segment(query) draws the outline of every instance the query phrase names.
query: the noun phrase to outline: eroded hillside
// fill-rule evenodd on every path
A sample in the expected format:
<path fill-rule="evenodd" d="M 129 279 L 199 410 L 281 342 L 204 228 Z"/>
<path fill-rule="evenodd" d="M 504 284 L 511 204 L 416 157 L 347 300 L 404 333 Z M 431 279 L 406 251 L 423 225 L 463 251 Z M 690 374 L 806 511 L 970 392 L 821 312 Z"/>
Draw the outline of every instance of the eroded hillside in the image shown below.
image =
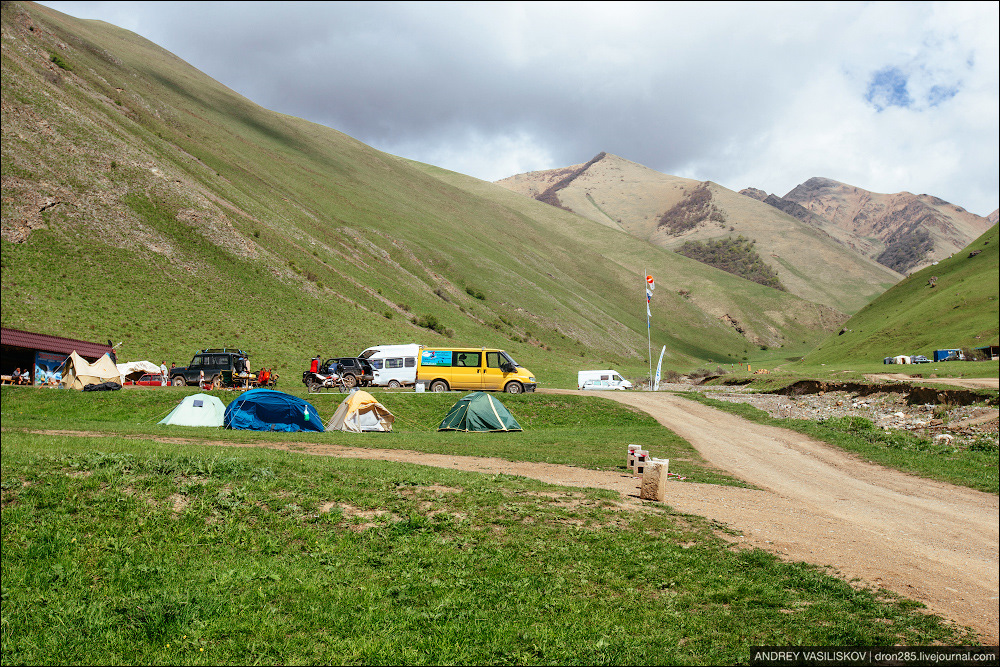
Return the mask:
<path fill-rule="evenodd" d="M 79 338 L 123 340 L 122 356 L 185 361 L 195 348 L 226 345 L 248 348 L 256 361 L 294 374 L 314 354 L 353 354 L 379 341 L 503 346 L 550 383 L 573 377 L 580 364 L 642 369 L 648 363 L 643 274 L 652 272 L 660 286 L 653 301 L 652 345 L 668 345 L 667 366 L 679 368 L 751 357 L 760 346 L 781 347 L 800 354 L 844 319 L 838 312 L 736 278 L 652 246 L 571 213 L 516 196 L 496 186 L 376 151 L 334 130 L 262 109 L 136 34 L 100 22 L 80 21 L 32 3 L 3 3 L 2 319 L 5 326 Z"/>

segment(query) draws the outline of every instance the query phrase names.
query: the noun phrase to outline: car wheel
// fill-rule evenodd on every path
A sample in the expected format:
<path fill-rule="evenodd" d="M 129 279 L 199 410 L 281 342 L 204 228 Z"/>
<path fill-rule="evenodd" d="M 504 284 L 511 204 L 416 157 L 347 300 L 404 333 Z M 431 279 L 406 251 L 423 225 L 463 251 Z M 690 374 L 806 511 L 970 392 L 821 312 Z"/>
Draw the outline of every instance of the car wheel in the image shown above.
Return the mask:
<path fill-rule="evenodd" d="M 506 385 L 505 391 L 510 394 L 519 394 L 523 392 L 523 386 L 518 382 L 511 382 Z"/>
<path fill-rule="evenodd" d="M 401 387 L 401 383 L 399 381 L 395 380 L 390 380 L 388 383 L 387 387 L 390 388 L 394 389 L 399 388 Z"/>
<path fill-rule="evenodd" d="M 346 387 L 350 389 L 356 387 L 358 383 L 357 377 L 351 374 L 347 374 L 343 376 L 343 382 Z"/>
<path fill-rule="evenodd" d="M 187 385 L 183 377 L 177 376 L 172 379 L 172 385 L 176 387 L 182 387 Z"/>
<path fill-rule="evenodd" d="M 438 393 L 448 391 L 448 386 L 446 382 L 441 380 L 438 380 L 431 383 L 430 390 Z"/>

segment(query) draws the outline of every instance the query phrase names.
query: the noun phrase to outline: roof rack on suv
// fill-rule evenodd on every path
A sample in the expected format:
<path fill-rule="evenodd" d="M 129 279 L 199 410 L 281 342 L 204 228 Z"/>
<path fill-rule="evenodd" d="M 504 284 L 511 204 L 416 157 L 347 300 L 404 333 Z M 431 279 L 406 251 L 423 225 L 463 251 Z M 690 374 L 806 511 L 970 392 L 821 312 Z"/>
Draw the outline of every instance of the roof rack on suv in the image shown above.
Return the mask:
<path fill-rule="evenodd" d="M 201 353 L 237 353 L 243 355 L 248 354 L 242 350 L 231 348 L 212 348 L 210 349 L 205 349 L 201 350 Z"/>

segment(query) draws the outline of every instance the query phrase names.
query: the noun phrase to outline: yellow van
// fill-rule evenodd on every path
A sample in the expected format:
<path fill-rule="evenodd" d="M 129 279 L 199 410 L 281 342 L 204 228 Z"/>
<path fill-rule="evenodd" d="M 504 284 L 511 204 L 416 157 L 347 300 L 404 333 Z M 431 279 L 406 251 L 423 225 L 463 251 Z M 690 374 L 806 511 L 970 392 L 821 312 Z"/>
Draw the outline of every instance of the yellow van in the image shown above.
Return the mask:
<path fill-rule="evenodd" d="M 489 348 L 424 348 L 420 353 L 417 368 L 417 382 L 421 382 L 432 391 L 464 390 L 503 391 L 514 394 L 535 391 L 537 384 L 534 376 L 526 369 L 522 367 L 504 350 Z"/>

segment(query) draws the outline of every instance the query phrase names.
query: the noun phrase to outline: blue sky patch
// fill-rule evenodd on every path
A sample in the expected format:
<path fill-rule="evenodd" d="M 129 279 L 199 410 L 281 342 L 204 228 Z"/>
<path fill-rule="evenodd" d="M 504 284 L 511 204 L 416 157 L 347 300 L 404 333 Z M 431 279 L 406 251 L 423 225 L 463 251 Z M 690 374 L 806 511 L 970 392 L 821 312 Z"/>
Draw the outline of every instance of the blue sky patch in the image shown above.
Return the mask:
<path fill-rule="evenodd" d="M 927 101 L 930 107 L 934 107 L 956 96 L 959 91 L 959 85 L 949 86 L 934 85 L 929 91 Z"/>
<path fill-rule="evenodd" d="M 869 83 L 865 98 L 879 113 L 889 106 L 895 106 L 907 108 L 912 105 L 913 101 L 907 89 L 908 77 L 899 69 L 895 67 L 886 67 L 874 73 Z"/>

